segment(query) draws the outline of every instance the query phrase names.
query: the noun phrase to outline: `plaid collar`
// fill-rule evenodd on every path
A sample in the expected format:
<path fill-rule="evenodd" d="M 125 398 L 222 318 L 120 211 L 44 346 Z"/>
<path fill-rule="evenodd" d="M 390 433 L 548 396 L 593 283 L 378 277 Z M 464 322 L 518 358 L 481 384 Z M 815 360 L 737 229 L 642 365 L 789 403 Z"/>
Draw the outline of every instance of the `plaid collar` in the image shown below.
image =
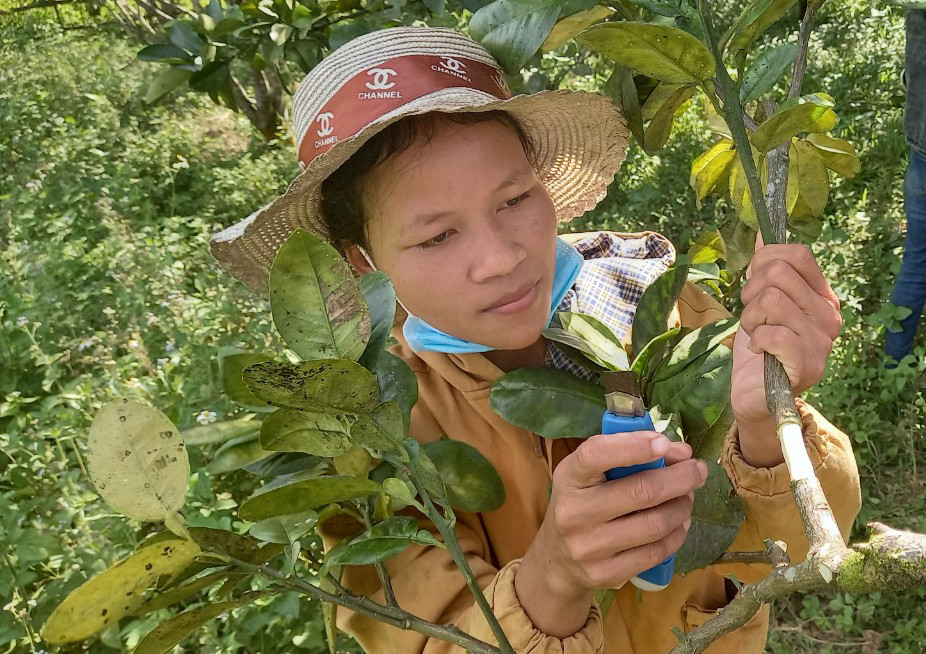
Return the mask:
<path fill-rule="evenodd" d="M 654 232 L 635 234 L 618 234 L 611 232 L 602 232 L 575 242 L 574 246 L 585 260 L 581 273 L 558 307 L 558 311 L 575 312 L 593 316 L 610 328 L 622 342 L 627 342 L 636 308 L 646 288 L 675 262 L 675 248 L 667 238 Z M 562 352 L 553 341 L 548 341 L 545 365 L 566 371 L 586 380 L 597 381 L 599 374 L 575 362 Z"/>

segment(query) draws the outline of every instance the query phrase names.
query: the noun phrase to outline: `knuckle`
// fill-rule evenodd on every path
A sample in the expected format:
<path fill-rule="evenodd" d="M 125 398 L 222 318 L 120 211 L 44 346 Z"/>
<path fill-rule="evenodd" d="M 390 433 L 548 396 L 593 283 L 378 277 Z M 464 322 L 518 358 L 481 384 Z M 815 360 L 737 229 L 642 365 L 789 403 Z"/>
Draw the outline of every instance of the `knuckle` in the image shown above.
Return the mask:
<path fill-rule="evenodd" d="M 760 305 L 766 310 L 771 312 L 779 309 L 782 305 L 786 301 L 787 297 L 783 291 L 776 287 L 769 287 L 762 292 L 759 298 Z"/>
<path fill-rule="evenodd" d="M 582 442 L 575 452 L 576 459 L 579 465 L 584 469 L 592 469 L 601 456 L 601 444 L 604 442 L 600 439 L 593 437 Z"/>
<path fill-rule="evenodd" d="M 650 512 L 646 519 L 646 532 L 649 540 L 654 541 L 662 538 L 665 534 L 667 526 L 667 520 L 660 512 Z"/>
<path fill-rule="evenodd" d="M 792 266 L 786 261 L 782 259 L 776 259 L 768 264 L 767 269 L 769 275 L 774 278 L 780 278 L 780 276 L 788 274 L 792 270 Z"/>
<path fill-rule="evenodd" d="M 666 541 L 659 541 L 661 542 L 654 543 L 648 546 L 647 553 L 647 558 L 652 565 L 656 565 L 662 562 L 671 552 Z"/>
<path fill-rule="evenodd" d="M 647 504 L 652 501 L 653 492 L 644 475 L 636 474 L 631 477 L 632 481 L 630 488 L 630 493 L 633 500 L 640 504 Z"/>

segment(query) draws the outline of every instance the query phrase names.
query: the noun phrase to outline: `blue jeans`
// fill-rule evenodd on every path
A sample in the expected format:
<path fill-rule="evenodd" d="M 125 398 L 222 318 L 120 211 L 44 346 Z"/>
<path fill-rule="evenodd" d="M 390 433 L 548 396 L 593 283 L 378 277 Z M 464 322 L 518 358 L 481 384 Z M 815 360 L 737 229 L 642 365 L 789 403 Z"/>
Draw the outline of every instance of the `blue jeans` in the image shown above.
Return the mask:
<path fill-rule="evenodd" d="M 885 339 L 885 352 L 898 361 L 911 351 L 926 299 L 926 155 L 911 147 L 909 163 L 906 175 L 904 196 L 907 227 L 902 265 L 890 300 L 894 305 L 911 308 L 912 312 L 909 316 L 901 321 L 901 332 L 887 332 Z"/>

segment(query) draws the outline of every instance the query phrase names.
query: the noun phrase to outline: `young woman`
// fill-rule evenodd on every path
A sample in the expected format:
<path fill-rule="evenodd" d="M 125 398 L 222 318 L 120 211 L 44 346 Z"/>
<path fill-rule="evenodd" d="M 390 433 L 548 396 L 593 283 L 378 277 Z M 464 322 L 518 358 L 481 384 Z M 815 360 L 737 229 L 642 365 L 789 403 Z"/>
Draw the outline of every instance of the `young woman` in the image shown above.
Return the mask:
<path fill-rule="evenodd" d="M 307 76 L 294 98 L 293 111 L 302 172 L 283 197 L 213 238 L 213 253 L 224 267 L 259 291 L 265 291 L 272 256 L 294 227 L 313 229 L 339 247 L 358 275 L 379 269 L 389 274 L 405 314 L 394 330 L 395 350 L 416 372 L 420 391 L 409 431 L 423 443 L 445 436 L 475 445 L 497 467 L 506 487 L 505 505 L 491 513 L 459 515 L 458 537 L 499 620 L 517 652 L 661 652 L 676 644 L 670 628 L 692 629 L 725 605 L 736 591 L 726 574 L 748 583 L 768 572 L 761 566 L 711 566 L 674 579 L 665 591 L 640 593 L 625 582 L 681 547 L 691 522 L 693 492 L 706 481 L 707 464 L 691 458 L 691 448 L 652 432 L 547 441 L 503 421 L 488 407 L 489 386 L 503 372 L 530 365 L 552 365 L 588 377 L 540 335 L 557 307 L 595 314 L 625 340 L 642 290 L 673 262 L 674 248 L 661 235 L 598 233 L 557 239 L 557 225 L 589 210 L 601 199 L 625 155 L 627 130 L 619 110 L 603 95 L 560 91 L 510 98 L 498 65 L 482 47 L 450 29 L 395 28 L 364 35 L 338 49 Z M 721 460 L 748 514 L 732 550 L 759 550 L 765 537 L 784 539 L 795 562 L 806 554 L 806 544 L 763 391 L 763 352 L 772 352 L 783 362 L 796 394 L 818 382 L 841 324 L 838 301 L 806 247 L 789 245 L 759 247 L 746 278 L 741 326 L 735 339 L 732 400 L 736 423 L 727 436 Z M 452 624 L 491 642 L 492 634 L 446 550 L 411 547 L 387 565 L 400 606 L 428 620 Z M 857 471 L 848 438 L 800 400 L 807 449 L 846 536 L 860 505 Z M 370 653 L 446 652 L 451 645 L 340 610 L 338 623 Z M 725 316 L 723 308 L 691 284 L 684 289 L 673 320 L 693 328 Z M 715 652 L 761 652 L 769 625 L 767 608 L 741 630 L 716 642 Z M 368 567 L 347 567 L 343 582 L 354 591 L 383 599 L 376 574 Z M 667 467 L 606 483 L 604 470 L 648 461 L 664 455 Z M 596 589 L 620 589 L 604 621 L 594 600 Z M 358 524 L 326 523 L 328 539 L 358 532 Z"/>

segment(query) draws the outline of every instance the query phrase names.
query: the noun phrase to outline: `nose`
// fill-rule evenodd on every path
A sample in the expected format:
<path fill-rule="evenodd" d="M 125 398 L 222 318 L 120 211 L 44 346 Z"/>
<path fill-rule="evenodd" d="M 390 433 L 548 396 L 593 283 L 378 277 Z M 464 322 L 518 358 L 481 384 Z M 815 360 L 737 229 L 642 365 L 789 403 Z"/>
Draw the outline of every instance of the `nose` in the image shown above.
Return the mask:
<path fill-rule="evenodd" d="M 499 277 L 503 277 L 512 273 L 527 257 L 527 250 L 517 237 L 517 233 L 499 223 L 498 217 L 494 216 L 483 223 L 483 227 L 475 232 L 472 244 L 473 256 L 471 267 L 471 277 L 475 282 L 480 283 Z"/>

